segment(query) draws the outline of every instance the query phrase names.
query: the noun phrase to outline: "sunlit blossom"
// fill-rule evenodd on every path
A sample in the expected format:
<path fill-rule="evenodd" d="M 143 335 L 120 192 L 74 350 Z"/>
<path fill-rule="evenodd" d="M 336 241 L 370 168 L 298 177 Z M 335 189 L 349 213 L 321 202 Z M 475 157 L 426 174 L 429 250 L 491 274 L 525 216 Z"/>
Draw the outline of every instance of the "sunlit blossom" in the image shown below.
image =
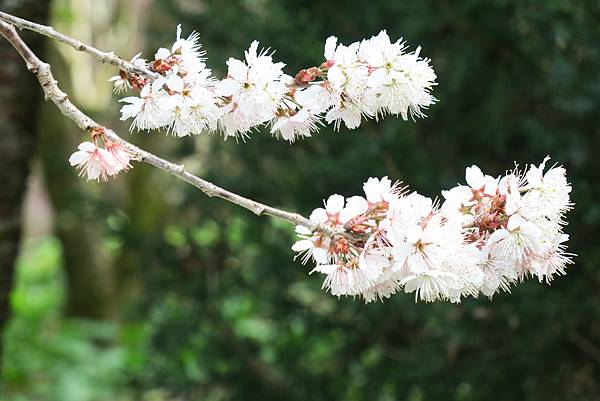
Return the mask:
<path fill-rule="evenodd" d="M 308 256 L 318 243 L 315 272 L 326 275 L 323 288 L 335 295 L 360 296 L 367 302 L 386 299 L 400 291 L 415 294 L 415 299 L 427 302 L 441 300 L 459 303 L 464 297 L 483 295 L 492 298 L 498 291 L 508 291 L 513 284 L 532 276 L 549 283 L 556 275 L 564 275 L 574 256 L 566 251 L 567 234 L 562 233 L 564 214 L 572 205 L 568 195 L 570 191 L 563 168 L 555 168 L 542 175 L 545 160 L 539 167 L 533 166 L 526 172 L 512 171 L 501 177 L 486 175 L 476 166 L 467 167 L 465 176 L 467 183 L 443 192 L 446 201 L 440 206 L 430 199 L 414 192 L 409 194 L 386 177 L 381 179 L 369 178 L 362 187 L 366 196 L 356 196 L 346 199 L 339 195 L 330 195 L 323 207 L 314 210 L 310 220 L 335 229 L 334 233 L 318 230 L 310 231 L 310 242 L 306 234 L 300 234 L 301 240 L 294 245 L 294 250 Z"/>
<path fill-rule="evenodd" d="M 401 40 L 392 43 L 385 30 L 371 38 L 345 45 L 332 36 L 326 39 L 322 65 L 301 70 L 294 78 L 284 72 L 285 63 L 273 61 L 273 51 L 266 49 L 260 50 L 258 41 L 253 41 L 241 60 L 233 57 L 227 60 L 227 75 L 220 80 L 215 79 L 206 65 L 205 52 L 201 47 L 199 34 L 193 31 L 186 39 L 179 24 L 174 45 L 157 49 L 153 61 L 147 62 L 138 55 L 131 60 L 134 65 L 147 68 L 158 74 L 158 78 L 148 79 L 123 72 L 111 78 L 116 92 L 131 90 L 139 91 L 139 95 L 120 99 L 126 104 L 121 109 L 121 120 L 133 119 L 131 129 L 146 130 L 162 129 L 179 137 L 207 132 L 220 131 L 226 139 L 230 137 L 245 139 L 264 125 L 271 126 L 271 133 L 292 143 L 298 139 L 311 137 L 325 121 L 338 131 L 342 125 L 349 129 L 359 128 L 363 119 L 379 117 L 388 114 L 400 115 L 406 120 L 408 116 L 423 117 L 423 110 L 435 102 L 431 93 L 436 77 L 428 61 L 419 56 L 420 48 L 411 54 Z"/>

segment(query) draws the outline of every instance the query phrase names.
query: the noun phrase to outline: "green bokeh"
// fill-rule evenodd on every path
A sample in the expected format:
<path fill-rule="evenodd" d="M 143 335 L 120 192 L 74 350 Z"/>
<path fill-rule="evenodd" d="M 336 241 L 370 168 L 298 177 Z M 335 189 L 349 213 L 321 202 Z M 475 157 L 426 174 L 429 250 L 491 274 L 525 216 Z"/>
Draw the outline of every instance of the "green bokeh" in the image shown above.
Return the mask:
<path fill-rule="evenodd" d="M 357 1 L 204 0 L 197 10 L 184 1 L 155 0 L 150 13 L 149 51 L 173 41 L 175 24 L 182 23 L 185 33 L 197 28 L 216 76 L 224 76 L 224 59 L 241 53 L 254 38 L 276 51 L 274 58 L 287 62 L 287 72 L 322 62 L 323 42 L 332 33 L 347 43 L 386 29 L 392 37 L 403 36 L 412 48 L 421 45 L 423 55 L 431 58 L 439 79 L 434 92 L 439 101 L 423 120 L 405 122 L 393 118 L 363 124 L 358 130 L 335 133 L 325 128 L 312 138 L 290 145 L 263 132 L 242 143 L 215 138 L 183 141 L 169 156 L 174 159 L 192 159 L 201 165 L 203 177 L 253 199 L 307 214 L 330 194 L 357 195 L 367 177 L 387 175 L 409 184 L 412 189 L 433 197 L 462 179 L 465 167 L 475 163 L 491 174 L 500 174 L 514 163 L 538 163 L 548 154 L 567 168 L 577 206 L 569 215 L 570 250 L 579 255 L 566 276 L 556 279 L 550 287 L 531 280 L 493 299 L 467 299 L 460 305 L 414 303 L 412 295 L 398 295 L 383 303 L 364 305 L 358 300 L 334 298 L 320 290 L 320 278 L 308 275 L 310 268 L 292 260 L 293 226 L 256 215 L 205 195 L 167 176 L 151 179 L 162 190 L 146 193 L 128 218 L 108 219 L 106 245 L 113 253 L 128 252 L 126 269 L 132 269 L 142 289 L 123 323 L 75 322 L 59 317 L 64 296 L 60 266 L 60 245 L 53 239 L 25 251 L 13 300 L 16 316 L 6 336 L 9 362 L 4 377 L 16 399 L 79 400 L 111 399 L 260 400 L 397 400 L 594 401 L 600 399 L 600 285 L 598 236 L 600 232 L 600 158 L 595 154 L 600 145 L 600 23 L 600 4 L 596 1 Z M 169 199 L 167 209 L 152 214 L 153 198 Z M 32 376 L 43 371 L 41 384 Z"/>

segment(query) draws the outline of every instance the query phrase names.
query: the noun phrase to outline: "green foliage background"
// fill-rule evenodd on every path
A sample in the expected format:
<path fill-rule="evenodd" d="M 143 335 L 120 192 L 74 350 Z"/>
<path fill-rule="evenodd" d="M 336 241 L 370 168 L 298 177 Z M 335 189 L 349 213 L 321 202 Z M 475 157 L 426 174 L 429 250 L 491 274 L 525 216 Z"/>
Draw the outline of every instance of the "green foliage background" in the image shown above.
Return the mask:
<path fill-rule="evenodd" d="M 51 239 L 33 246 L 21 263 L 30 263 L 35 252 L 50 252 L 42 260 L 51 262 L 50 280 L 20 277 L 19 284 L 29 300 L 39 299 L 32 282 L 42 280 L 47 311 L 31 317 L 35 306 L 23 304 L 16 290 L 17 314 L 5 339 L 11 348 L 4 380 L 11 389 L 9 400 L 36 396 L 51 400 L 122 399 L 290 400 L 600 400 L 600 285 L 598 235 L 600 228 L 600 159 L 596 153 L 600 145 L 600 2 L 543 0 L 429 1 L 205 0 L 197 9 L 186 2 L 156 0 L 151 13 L 150 50 L 172 42 L 175 23 L 182 23 L 185 31 L 198 30 L 216 76 L 223 76 L 226 57 L 240 56 L 253 38 L 276 50 L 275 58 L 286 62 L 288 73 L 321 62 L 324 39 L 333 33 L 346 43 L 387 30 L 391 37 L 404 37 L 412 47 L 422 45 L 422 54 L 430 58 L 440 81 L 434 92 L 439 101 L 428 113 L 428 118 L 409 123 L 392 118 L 364 124 L 358 130 L 333 133 L 327 129 L 292 146 L 265 133 L 253 135 L 245 144 L 216 137 L 183 140 L 169 153 L 222 186 L 260 201 L 307 214 L 329 194 L 357 195 L 365 178 L 386 175 L 406 182 L 412 189 L 431 196 L 463 179 L 465 166 L 475 164 L 496 175 L 514 164 L 538 163 L 548 154 L 567 168 L 577 206 L 569 216 L 570 250 L 579 255 L 566 276 L 556 279 L 550 287 L 531 280 L 493 299 L 466 299 L 461 305 L 415 304 L 412 295 L 397 295 L 387 302 L 367 305 L 352 299 L 338 300 L 320 291 L 320 278 L 306 275 L 310 268 L 292 260 L 293 227 L 278 221 L 261 218 L 221 201 L 207 198 L 192 188 L 142 166 L 129 173 L 129 185 L 139 185 L 136 199 L 107 208 L 100 200 L 97 208 L 107 214 L 105 242 L 140 288 L 136 301 L 120 305 L 126 317 L 121 323 L 81 322 L 60 318 L 60 245 Z M 52 383 L 41 387 L 31 371 Z"/>

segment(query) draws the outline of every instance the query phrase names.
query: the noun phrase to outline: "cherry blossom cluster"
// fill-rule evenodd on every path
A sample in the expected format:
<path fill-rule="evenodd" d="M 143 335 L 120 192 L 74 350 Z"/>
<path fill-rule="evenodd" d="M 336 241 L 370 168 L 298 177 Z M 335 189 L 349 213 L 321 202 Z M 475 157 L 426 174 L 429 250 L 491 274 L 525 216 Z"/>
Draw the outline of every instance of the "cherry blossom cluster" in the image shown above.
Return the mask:
<path fill-rule="evenodd" d="M 194 32 L 186 38 L 182 38 L 181 27 L 177 27 L 176 42 L 169 48 L 159 48 L 152 61 L 145 61 L 139 53 L 130 61 L 134 66 L 154 72 L 159 78 L 123 71 L 110 79 L 117 93 L 132 89 L 138 95 L 122 98 L 121 120 L 132 120 L 131 129 L 144 130 L 162 129 L 179 137 L 221 131 L 225 137 L 246 138 L 250 132 L 263 125 L 269 126 L 272 134 L 293 143 L 298 138 L 309 137 L 326 122 L 338 129 L 343 122 L 348 129 L 358 128 L 363 118 L 378 118 L 387 114 L 399 115 L 406 120 L 410 116 L 422 117 L 425 108 L 437 101 L 430 93 L 435 83 L 436 76 L 427 59 L 419 57 L 420 48 L 413 52 L 407 52 L 403 40 L 392 42 L 384 30 L 372 38 L 346 46 L 339 44 L 334 36 L 327 39 L 324 54 L 325 61 L 319 66 L 301 70 L 294 78 L 283 72 L 284 63 L 274 62 L 269 50 L 260 50 L 255 40 L 246 52 L 244 60 L 229 58 L 227 76 L 221 80 L 214 78 L 206 65 L 198 34 Z M 90 180 L 104 180 L 130 167 L 131 152 L 92 131 L 92 142 L 83 142 L 69 160 Z"/>
<path fill-rule="evenodd" d="M 86 176 L 89 180 L 106 181 L 109 176 L 114 176 L 120 172 L 125 171 L 131 168 L 130 161 L 134 159 L 134 155 L 129 149 L 118 143 L 111 141 L 105 137 L 103 128 L 97 127 L 91 130 L 92 141 L 87 141 L 80 144 L 77 151 L 72 154 L 69 159 L 70 164 L 78 169 L 80 176 Z"/>
<path fill-rule="evenodd" d="M 325 275 L 323 288 L 337 296 L 361 297 L 367 302 L 384 299 L 399 291 L 415 294 L 415 299 L 426 301 L 446 300 L 455 303 L 467 296 L 477 297 L 480 293 L 489 297 L 500 291 L 508 291 L 511 285 L 532 276 L 549 283 L 555 275 L 563 275 L 573 255 L 566 252 L 567 235 L 561 229 L 566 225 L 564 214 L 573 207 L 569 196 L 571 189 L 562 167 L 554 166 L 544 173 L 548 157 L 538 166 L 532 165 L 525 171 L 514 170 L 501 177 L 486 176 L 476 165 L 466 169 L 466 185 L 459 185 L 442 193 L 444 200 L 441 205 L 415 192 L 410 193 L 398 183 L 394 184 L 387 178 L 371 178 L 363 185 L 365 195 L 346 198 L 334 194 L 325 201 L 324 207 L 313 210 L 309 220 L 317 227 L 314 231 L 300 225 L 295 229 L 300 239 L 291 247 L 302 259 L 303 263 L 313 260 L 316 264 L 312 271 Z"/>
<path fill-rule="evenodd" d="M 408 116 L 423 117 L 423 111 L 437 100 L 431 94 L 436 76 L 427 59 L 419 57 L 420 47 L 409 53 L 402 39 L 392 43 L 385 30 L 371 38 L 346 46 L 338 43 L 335 37 L 328 38 L 325 45 L 324 60 L 320 66 L 303 69 L 293 77 L 283 72 L 284 63 L 274 61 L 269 50 L 259 50 L 259 42 L 253 41 L 243 60 L 231 58 L 227 61 L 227 76 L 221 80 L 214 78 L 206 65 L 198 34 L 194 32 L 184 39 L 178 26 L 176 41 L 170 49 L 160 48 L 156 53 L 153 61 L 146 61 L 138 55 L 131 61 L 134 65 L 147 68 L 160 75 L 154 81 L 146 77 L 121 71 L 119 75 L 111 78 L 117 93 L 130 88 L 139 93 L 122 99 L 121 120 L 132 120 L 131 128 L 139 130 L 165 129 L 169 133 L 180 137 L 218 131 L 226 137 L 244 138 L 263 124 L 269 126 L 272 134 L 291 142 L 299 138 L 310 137 L 325 121 L 338 129 L 342 122 L 350 129 L 358 128 L 363 117 L 376 118 L 389 114 L 399 115 L 406 120 Z"/>

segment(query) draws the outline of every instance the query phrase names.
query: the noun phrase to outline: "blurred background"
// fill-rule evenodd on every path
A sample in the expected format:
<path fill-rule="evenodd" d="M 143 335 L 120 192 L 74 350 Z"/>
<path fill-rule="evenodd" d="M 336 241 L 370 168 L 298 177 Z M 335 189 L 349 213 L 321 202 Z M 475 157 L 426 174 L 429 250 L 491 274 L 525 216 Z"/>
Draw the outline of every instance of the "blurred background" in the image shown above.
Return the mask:
<path fill-rule="evenodd" d="M 414 296 L 400 294 L 385 302 L 366 305 L 351 299 L 337 299 L 321 291 L 321 279 L 307 274 L 310 268 L 292 260 L 293 227 L 283 222 L 255 216 L 241 208 L 204 196 L 201 192 L 144 164 L 104 185 L 79 179 L 66 160 L 84 136 L 51 105 L 43 104 L 38 86 L 9 46 L 0 42 L 0 115 L 1 215 L 0 233 L 2 356 L 1 401 L 188 400 L 498 400 L 600 400 L 600 158 L 596 153 L 600 145 L 600 1 L 539 0 L 438 1 L 362 0 L 0 0 L 0 9 L 55 26 L 60 31 L 129 59 L 140 50 L 150 58 L 156 48 L 173 43 L 178 22 L 186 33 L 198 30 L 215 76 L 223 77 L 228 56 L 240 57 L 253 39 L 276 50 L 275 59 L 286 62 L 288 74 L 321 62 L 324 40 L 333 33 L 345 44 L 387 30 L 392 38 L 402 37 L 432 60 L 440 84 L 433 91 L 439 101 L 423 120 L 407 122 L 392 118 L 335 133 L 327 129 L 293 145 L 272 139 L 268 131 L 254 135 L 244 144 L 211 135 L 178 140 L 158 132 L 127 134 L 128 125 L 118 121 L 118 102 L 106 80 L 117 71 L 62 45 L 26 33 L 25 39 L 52 63 L 54 73 L 75 104 L 134 143 L 170 159 L 183 162 L 190 170 L 224 187 L 265 203 L 307 214 L 330 194 L 356 195 L 367 177 L 388 175 L 431 197 L 463 180 L 465 167 L 474 163 L 496 176 L 517 163 L 539 163 L 547 155 L 566 167 L 577 206 L 569 215 L 570 250 L 579 255 L 566 276 L 556 279 L 550 287 L 532 279 L 493 299 L 467 299 L 460 305 L 414 303 Z"/>

